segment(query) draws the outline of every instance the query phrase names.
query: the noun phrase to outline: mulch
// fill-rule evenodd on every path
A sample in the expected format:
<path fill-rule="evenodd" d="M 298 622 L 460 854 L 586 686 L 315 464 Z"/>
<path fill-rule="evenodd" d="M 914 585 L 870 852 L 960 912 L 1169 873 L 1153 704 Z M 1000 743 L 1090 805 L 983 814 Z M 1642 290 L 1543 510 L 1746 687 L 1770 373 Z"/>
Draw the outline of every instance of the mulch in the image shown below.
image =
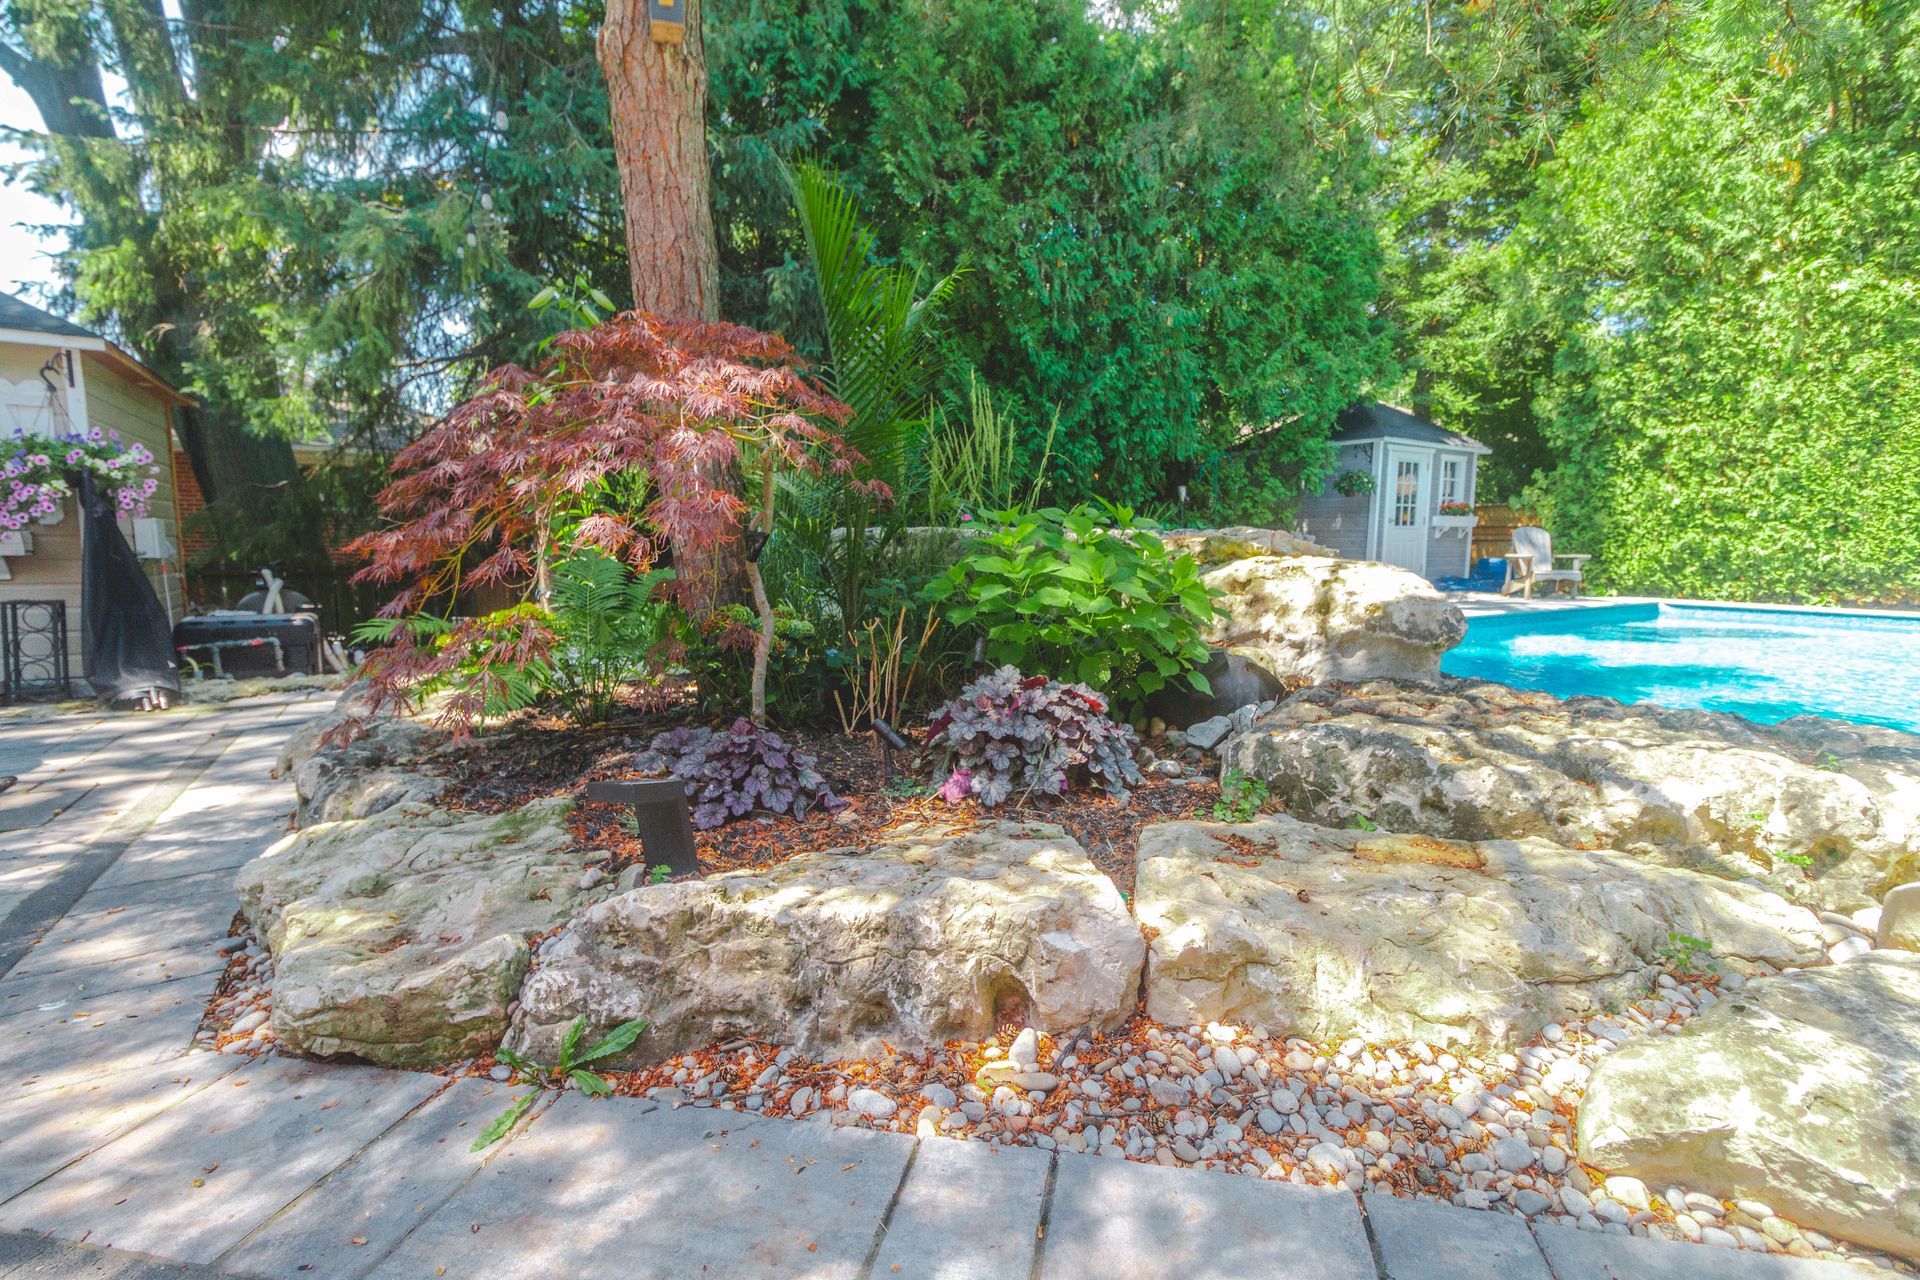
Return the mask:
<path fill-rule="evenodd" d="M 695 836 L 702 872 L 768 869 L 802 853 L 881 843 L 891 831 L 912 823 L 938 822 L 962 827 L 983 821 L 1047 822 L 1061 825 L 1125 894 L 1131 894 L 1139 828 L 1163 817 L 1209 816 L 1220 791 L 1214 778 L 1148 779 L 1120 803 L 1097 791 L 1076 791 L 1064 797 L 1029 796 L 987 811 L 971 801 L 952 806 L 930 795 L 910 753 L 896 753 L 892 786 L 884 773 L 879 749 L 870 735 L 849 736 L 837 730 L 802 729 L 785 732 L 788 741 L 817 758 L 817 766 L 846 806 L 835 813 L 817 809 L 802 818 L 757 814 Z M 628 714 L 605 724 L 585 729 L 552 720 L 526 720 L 474 738 L 454 759 L 446 802 L 456 809 L 499 813 L 547 796 L 578 793 L 588 781 L 640 777 L 633 758 L 655 734 L 691 718 L 684 710 Z M 624 806 L 582 802 L 570 821 L 580 848 L 606 849 L 612 856 L 607 868 L 611 875 L 644 861 L 640 841 L 623 827 Z"/>

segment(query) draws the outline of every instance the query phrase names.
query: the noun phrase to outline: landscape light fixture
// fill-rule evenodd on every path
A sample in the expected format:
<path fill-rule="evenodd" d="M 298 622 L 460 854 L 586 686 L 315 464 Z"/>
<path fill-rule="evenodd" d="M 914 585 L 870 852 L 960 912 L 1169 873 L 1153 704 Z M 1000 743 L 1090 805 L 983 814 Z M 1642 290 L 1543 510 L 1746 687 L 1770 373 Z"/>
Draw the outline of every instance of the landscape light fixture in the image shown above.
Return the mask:
<path fill-rule="evenodd" d="M 907 751 L 911 744 L 889 723 L 883 719 L 876 717 L 872 721 L 872 728 L 881 751 L 883 777 L 890 781 L 894 776 L 894 751 Z"/>

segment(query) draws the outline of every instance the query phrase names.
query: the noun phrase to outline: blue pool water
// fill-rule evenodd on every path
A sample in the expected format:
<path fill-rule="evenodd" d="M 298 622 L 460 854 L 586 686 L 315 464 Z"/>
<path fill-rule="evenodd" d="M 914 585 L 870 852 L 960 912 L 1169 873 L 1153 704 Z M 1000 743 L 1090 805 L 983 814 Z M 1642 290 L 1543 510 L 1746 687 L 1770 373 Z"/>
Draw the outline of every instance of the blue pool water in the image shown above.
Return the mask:
<path fill-rule="evenodd" d="M 1564 696 L 1599 695 L 1624 701 L 1732 712 L 1768 724 L 1805 712 L 1920 733 L 1920 616 L 1909 619 L 1855 613 L 1698 605 L 1636 604 L 1487 616 L 1471 619 L 1464 643 L 1443 657 L 1441 668 L 1449 675 L 1487 679 Z"/>

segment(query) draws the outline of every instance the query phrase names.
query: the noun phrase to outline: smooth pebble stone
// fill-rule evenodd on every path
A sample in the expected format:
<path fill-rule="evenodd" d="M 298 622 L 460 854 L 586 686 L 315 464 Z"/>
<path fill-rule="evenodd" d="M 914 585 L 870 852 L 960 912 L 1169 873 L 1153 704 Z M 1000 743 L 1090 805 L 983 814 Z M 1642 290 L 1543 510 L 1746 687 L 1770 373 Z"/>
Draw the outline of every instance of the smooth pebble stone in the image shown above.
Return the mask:
<path fill-rule="evenodd" d="M 1679 1235 L 1692 1242 L 1699 1243 L 1702 1239 L 1703 1228 L 1696 1220 L 1689 1215 L 1676 1215 L 1674 1225 Z"/>
<path fill-rule="evenodd" d="M 1511 1172 L 1521 1172 L 1533 1166 L 1537 1159 L 1536 1154 L 1523 1137 L 1511 1134 L 1497 1140 L 1489 1149 L 1489 1153 L 1496 1164 Z"/>
<path fill-rule="evenodd" d="M 1269 1095 L 1269 1105 L 1276 1112 L 1284 1116 L 1297 1112 L 1300 1107 L 1299 1099 L 1292 1091 L 1285 1089 L 1275 1089 Z"/>
<path fill-rule="evenodd" d="M 489 1071 L 489 1078 L 496 1082 L 504 1082 L 510 1079 L 512 1074 L 511 1068 L 504 1065 L 497 1065 Z"/>
<path fill-rule="evenodd" d="M 1606 1178 L 1605 1189 L 1608 1197 L 1631 1210 L 1646 1210 L 1650 1208 L 1649 1193 L 1644 1183 L 1640 1179 L 1622 1175 L 1617 1175 Z"/>
<path fill-rule="evenodd" d="M 1276 1134 L 1286 1127 L 1284 1117 L 1270 1108 L 1262 1108 L 1257 1114 L 1257 1123 L 1263 1131 L 1269 1134 Z"/>
<path fill-rule="evenodd" d="M 1724 1216 L 1724 1208 L 1717 1199 L 1698 1192 L 1690 1192 L 1685 1194 L 1685 1203 L 1689 1210 L 1708 1213 L 1716 1219 Z"/>
<path fill-rule="evenodd" d="M 848 1106 L 856 1113 L 879 1119 L 885 1119 L 891 1117 L 897 1109 L 897 1104 L 884 1094 L 870 1088 L 862 1087 L 851 1090 L 847 1097 Z"/>
<path fill-rule="evenodd" d="M 1760 1221 L 1775 1215 L 1771 1207 L 1761 1202 L 1751 1199 L 1739 1199 L 1734 1202 L 1734 1207 L 1737 1211 L 1746 1215 L 1756 1221 Z"/>
<path fill-rule="evenodd" d="M 811 1108 L 814 1096 L 814 1089 L 809 1086 L 804 1086 L 794 1092 L 789 1101 L 788 1106 L 791 1113 L 797 1115 L 803 1114 Z"/>
<path fill-rule="evenodd" d="M 920 1089 L 920 1096 L 928 1102 L 945 1110 L 952 1110 L 958 1103 L 957 1097 L 950 1088 L 937 1082 L 930 1082 Z"/>
<path fill-rule="evenodd" d="M 1568 1158 L 1566 1152 L 1557 1147 L 1549 1146 L 1541 1152 L 1541 1164 L 1544 1170 L 1550 1174 L 1559 1174 L 1567 1168 Z"/>
<path fill-rule="evenodd" d="M 1776 1216 L 1769 1215 L 1761 1220 L 1761 1229 L 1764 1234 L 1783 1244 L 1790 1243 L 1798 1234 L 1797 1229 L 1790 1223 Z"/>
<path fill-rule="evenodd" d="M 1038 1034 L 1032 1027 L 1026 1027 L 1018 1034 L 1007 1052 L 1007 1058 L 1022 1068 L 1031 1069 L 1037 1066 L 1038 1054 Z"/>
<path fill-rule="evenodd" d="M 1520 1213 L 1530 1216 L 1543 1212 L 1552 1206 L 1553 1201 L 1547 1196 L 1529 1188 L 1517 1188 L 1512 1193 L 1510 1199 L 1514 1206 Z"/>

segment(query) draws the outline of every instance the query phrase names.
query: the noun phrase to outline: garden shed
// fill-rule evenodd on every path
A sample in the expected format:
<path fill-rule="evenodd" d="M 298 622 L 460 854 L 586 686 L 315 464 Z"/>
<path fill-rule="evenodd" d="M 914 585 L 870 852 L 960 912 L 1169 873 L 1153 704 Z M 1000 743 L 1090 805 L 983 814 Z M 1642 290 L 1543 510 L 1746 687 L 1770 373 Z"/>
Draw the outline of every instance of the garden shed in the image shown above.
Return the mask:
<path fill-rule="evenodd" d="M 156 461 L 171 459 L 172 410 L 189 399 L 111 341 L 11 295 L 0 292 L 0 441 L 51 442 L 95 429 L 130 446 L 141 445 Z M 69 497 L 24 527 L 0 529 L 0 673 L 6 674 L 5 690 L 58 683 L 63 670 L 77 681 L 83 669 L 82 600 L 83 523 L 76 499 Z M 177 564 L 174 489 L 168 467 L 157 468 L 157 490 L 145 499 L 145 511 L 125 514 L 118 521 L 159 595 L 174 616 L 182 609 L 182 587 Z"/>
<path fill-rule="evenodd" d="M 1320 491 L 1302 497 L 1294 524 L 1297 532 L 1348 557 L 1391 563 L 1431 579 L 1468 576 L 1479 458 L 1492 451 L 1474 439 L 1445 428 L 1398 407 L 1375 402 L 1361 402 L 1340 413 L 1331 441 L 1336 451 L 1335 468 Z"/>

